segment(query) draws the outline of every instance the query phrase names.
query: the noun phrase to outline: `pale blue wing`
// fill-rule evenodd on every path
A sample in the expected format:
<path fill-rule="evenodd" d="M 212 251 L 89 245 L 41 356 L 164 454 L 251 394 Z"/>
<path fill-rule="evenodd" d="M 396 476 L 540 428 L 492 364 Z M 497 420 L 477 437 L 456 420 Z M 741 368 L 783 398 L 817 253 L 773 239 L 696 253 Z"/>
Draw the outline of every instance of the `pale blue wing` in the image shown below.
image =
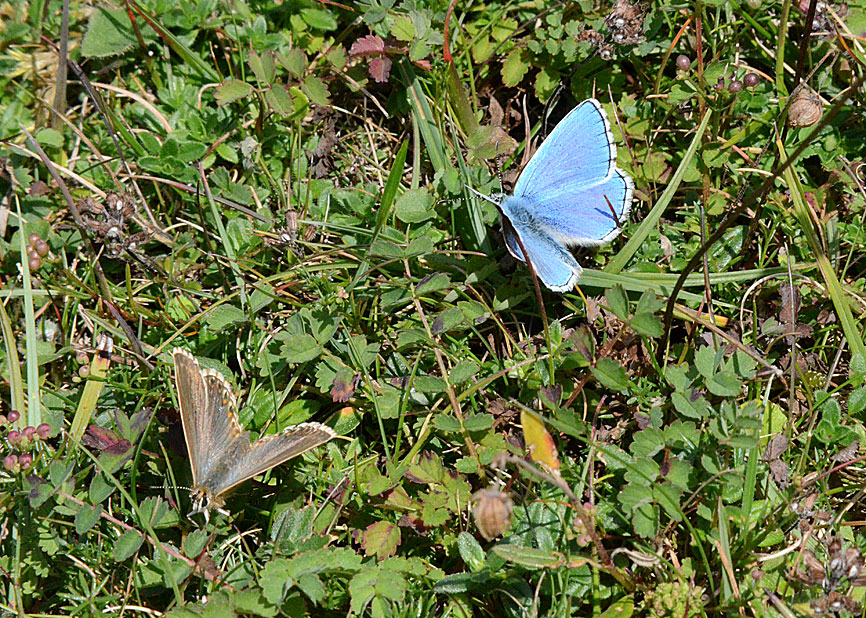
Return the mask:
<path fill-rule="evenodd" d="M 563 292 L 571 290 L 579 280 L 582 270 L 570 252 L 541 226 L 524 206 L 524 202 L 518 198 L 508 198 L 502 203 L 503 223 L 503 231 L 509 252 L 519 260 L 524 261 L 524 255 L 515 235 L 519 235 L 531 263 L 539 279 L 550 289 L 554 291 Z"/>
<path fill-rule="evenodd" d="M 597 184 L 611 175 L 615 167 L 616 151 L 606 116 L 596 99 L 588 99 L 577 106 L 558 124 L 539 148 L 522 172 L 515 187 L 514 194 L 538 203 L 546 198 L 548 192 L 561 190 L 566 187 L 574 193 L 585 187 Z"/>
<path fill-rule="evenodd" d="M 609 242 L 620 233 L 623 222 L 627 219 L 632 201 L 633 185 L 631 178 L 616 167 L 611 176 L 597 184 L 582 188 L 576 191 L 567 186 L 552 188 L 543 195 L 542 199 L 533 199 L 528 207 L 531 208 L 538 223 L 546 228 L 553 237 L 566 245 L 596 246 Z"/>

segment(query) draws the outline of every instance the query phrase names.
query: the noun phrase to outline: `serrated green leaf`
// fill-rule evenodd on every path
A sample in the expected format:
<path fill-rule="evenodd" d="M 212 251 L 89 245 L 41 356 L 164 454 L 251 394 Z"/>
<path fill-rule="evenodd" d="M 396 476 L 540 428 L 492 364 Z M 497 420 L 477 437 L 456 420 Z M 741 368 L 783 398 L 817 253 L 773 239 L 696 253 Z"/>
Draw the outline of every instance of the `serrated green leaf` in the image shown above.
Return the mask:
<path fill-rule="evenodd" d="M 218 105 L 227 105 L 250 95 L 253 91 L 253 86 L 241 80 L 235 79 L 228 79 L 218 86 L 215 93 L 215 97 Z"/>
<path fill-rule="evenodd" d="M 115 542 L 113 548 L 113 556 L 115 561 L 122 562 L 134 554 L 141 547 L 145 537 L 135 530 L 125 530 Z"/>
<path fill-rule="evenodd" d="M 309 98 L 314 104 L 321 106 L 326 106 L 330 105 L 330 94 L 324 81 L 314 76 L 308 76 L 303 81 L 301 85 L 301 89 Z"/>
<path fill-rule="evenodd" d="M 306 56 L 302 50 L 298 48 L 293 48 L 286 52 L 277 55 L 277 60 L 294 78 L 299 79 L 304 75 L 306 64 Z"/>
<path fill-rule="evenodd" d="M 184 555 L 192 559 L 197 558 L 205 548 L 209 537 L 208 533 L 204 530 L 198 529 L 189 534 L 183 541 L 183 547 Z"/>
<path fill-rule="evenodd" d="M 332 13 L 328 10 L 315 8 L 305 8 L 300 10 L 300 14 L 303 20 L 312 28 L 324 31 L 331 31 L 337 29 L 338 24 Z"/>
<path fill-rule="evenodd" d="M 635 332 L 640 335 L 648 337 L 660 337 L 663 333 L 663 325 L 660 319 L 653 315 L 648 313 L 637 313 L 631 319 L 629 323 Z"/>
<path fill-rule="evenodd" d="M 92 479 L 89 487 L 88 494 L 89 499 L 92 504 L 99 504 L 114 492 L 115 486 L 112 484 L 108 483 L 102 474 L 95 474 Z"/>
<path fill-rule="evenodd" d="M 98 521 L 102 512 L 102 506 L 99 504 L 95 506 L 84 504 L 78 510 L 75 517 L 75 530 L 78 535 L 82 535 L 95 525 Z"/>
<path fill-rule="evenodd" d="M 389 522 L 383 521 L 378 521 L 368 526 L 364 531 L 361 545 L 367 556 L 376 556 L 380 561 L 395 554 L 401 541 L 401 533 L 399 527 Z"/>
<path fill-rule="evenodd" d="M 483 431 L 492 427 L 495 421 L 494 417 L 491 414 L 481 413 L 466 417 L 464 421 L 464 426 L 466 430 L 471 432 L 478 431 Z"/>
<path fill-rule="evenodd" d="M 449 380 L 452 385 L 457 385 L 470 379 L 477 373 L 480 367 L 475 361 L 469 360 L 464 360 L 455 365 L 451 370 L 449 374 Z"/>
<path fill-rule="evenodd" d="M 503 64 L 501 73 L 504 85 L 511 87 L 517 86 L 522 80 L 529 68 L 529 64 L 524 58 L 523 52 L 519 49 L 515 49 L 509 55 Z"/>
<path fill-rule="evenodd" d="M 627 296 L 622 286 L 617 284 L 605 291 L 605 296 L 609 308 L 618 318 L 624 322 L 628 321 L 629 313 L 629 306 Z"/>
<path fill-rule="evenodd" d="M 265 94 L 265 100 L 271 110 L 283 116 L 290 116 L 295 110 L 293 98 L 289 91 L 280 84 L 274 84 Z"/>
<path fill-rule="evenodd" d="M 96 7 L 90 17 L 88 24 L 87 31 L 81 44 L 81 55 L 85 57 L 106 57 L 121 54 L 137 42 L 128 13 L 124 8 L 111 9 Z"/>
<path fill-rule="evenodd" d="M 290 335 L 285 338 L 280 348 L 280 353 L 285 361 L 291 363 L 300 363 L 307 362 L 316 358 L 321 353 L 322 349 L 314 337 L 305 333 L 301 334 Z"/>
<path fill-rule="evenodd" d="M 216 307 L 204 317 L 204 321 L 212 332 L 221 332 L 231 325 L 248 322 L 248 318 L 246 313 L 237 307 L 227 304 L 223 304 Z"/>
<path fill-rule="evenodd" d="M 452 416 L 444 414 L 437 414 L 434 418 L 434 426 L 440 431 L 448 433 L 459 432 L 461 429 L 460 422 Z"/>
<path fill-rule="evenodd" d="M 736 375 L 731 372 L 725 371 L 717 372 L 712 378 L 706 380 L 707 389 L 712 393 L 716 395 L 727 397 L 738 395 L 742 391 L 743 385 L 740 379 Z"/>
<path fill-rule="evenodd" d="M 412 21 L 407 15 L 401 15 L 395 18 L 391 26 L 391 33 L 397 40 L 405 42 L 412 41 L 415 36 L 415 29 Z"/>

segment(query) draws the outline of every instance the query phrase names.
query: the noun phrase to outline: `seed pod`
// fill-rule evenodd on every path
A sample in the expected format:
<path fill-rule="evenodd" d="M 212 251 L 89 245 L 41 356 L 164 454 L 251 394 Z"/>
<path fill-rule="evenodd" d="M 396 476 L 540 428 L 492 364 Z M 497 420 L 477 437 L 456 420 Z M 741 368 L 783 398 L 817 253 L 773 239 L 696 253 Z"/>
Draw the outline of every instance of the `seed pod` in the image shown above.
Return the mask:
<path fill-rule="evenodd" d="M 476 492 L 471 499 L 475 504 L 472 512 L 478 532 L 489 541 L 501 535 L 510 528 L 513 510 L 513 504 L 508 494 L 494 489 L 484 489 Z"/>
<path fill-rule="evenodd" d="M 823 111 L 823 105 L 818 94 L 808 86 L 804 86 L 794 97 L 789 108 L 787 118 L 787 124 L 792 127 L 805 127 L 814 125 L 821 119 Z"/>

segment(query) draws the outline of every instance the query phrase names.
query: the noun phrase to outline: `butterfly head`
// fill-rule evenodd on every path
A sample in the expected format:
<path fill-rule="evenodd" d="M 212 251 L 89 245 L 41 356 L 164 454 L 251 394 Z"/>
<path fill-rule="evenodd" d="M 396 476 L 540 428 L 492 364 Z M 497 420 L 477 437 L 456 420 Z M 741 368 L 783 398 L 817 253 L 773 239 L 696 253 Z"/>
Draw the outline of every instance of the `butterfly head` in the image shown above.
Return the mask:
<path fill-rule="evenodd" d="M 225 500 L 218 496 L 214 496 L 208 488 L 204 487 L 199 487 L 191 491 L 191 495 L 192 505 L 192 509 L 188 515 L 189 518 L 198 513 L 202 513 L 207 524 L 211 511 L 215 511 L 224 515 L 228 516 L 229 514 L 223 507 Z"/>

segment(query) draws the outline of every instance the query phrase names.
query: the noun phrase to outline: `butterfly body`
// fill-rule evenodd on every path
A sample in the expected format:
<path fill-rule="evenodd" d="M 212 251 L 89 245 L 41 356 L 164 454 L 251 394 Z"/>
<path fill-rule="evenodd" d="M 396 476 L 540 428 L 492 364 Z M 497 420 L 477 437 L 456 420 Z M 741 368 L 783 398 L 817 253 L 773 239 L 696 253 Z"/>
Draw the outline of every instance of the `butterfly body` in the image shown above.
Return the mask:
<path fill-rule="evenodd" d="M 511 196 L 498 195 L 487 198 L 498 206 L 502 215 L 503 229 L 507 249 L 516 258 L 524 262 L 527 255 L 538 276 L 547 287 L 555 291 L 570 291 L 581 277 L 582 269 L 568 250 L 569 246 L 599 246 L 609 242 L 621 232 L 621 223 L 628 215 L 632 201 L 633 185 L 631 178 L 616 166 L 616 149 L 606 115 L 597 100 L 588 99 L 577 106 L 557 125 L 523 170 Z"/>
<path fill-rule="evenodd" d="M 210 369 L 202 370 L 194 356 L 185 350 L 177 348 L 173 351 L 176 381 L 181 416 L 193 478 L 191 514 L 203 513 L 207 520 L 212 509 L 223 513 L 224 497 L 239 484 L 315 447 L 327 442 L 337 434 L 329 427 L 318 423 L 304 423 L 286 428 L 283 432 L 263 437 L 251 443 L 250 433 L 242 428 L 237 419 L 237 402 L 230 384 L 221 374 Z"/>

